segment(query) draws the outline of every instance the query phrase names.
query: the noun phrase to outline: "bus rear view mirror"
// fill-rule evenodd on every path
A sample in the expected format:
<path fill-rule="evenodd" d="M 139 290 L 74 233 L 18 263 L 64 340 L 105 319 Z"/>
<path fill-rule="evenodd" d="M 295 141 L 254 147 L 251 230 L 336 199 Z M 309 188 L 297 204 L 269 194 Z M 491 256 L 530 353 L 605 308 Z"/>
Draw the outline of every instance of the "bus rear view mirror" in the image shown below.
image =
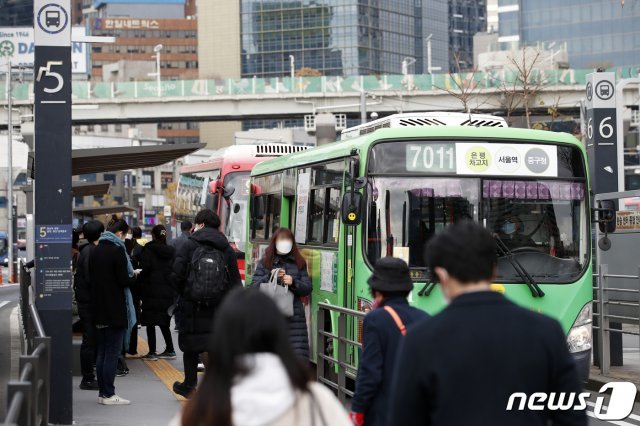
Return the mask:
<path fill-rule="evenodd" d="M 235 187 L 223 187 L 223 196 L 225 199 L 229 199 L 235 192 Z"/>
<path fill-rule="evenodd" d="M 361 193 L 357 192 L 346 192 L 343 196 L 341 206 L 341 216 L 343 224 L 348 225 L 359 225 L 362 220 L 362 205 L 363 197 Z"/>
<path fill-rule="evenodd" d="M 616 228 L 616 208 L 614 200 L 601 200 L 599 204 L 597 211 L 598 211 L 598 225 L 601 233 L 605 233 L 606 234 L 615 232 Z"/>

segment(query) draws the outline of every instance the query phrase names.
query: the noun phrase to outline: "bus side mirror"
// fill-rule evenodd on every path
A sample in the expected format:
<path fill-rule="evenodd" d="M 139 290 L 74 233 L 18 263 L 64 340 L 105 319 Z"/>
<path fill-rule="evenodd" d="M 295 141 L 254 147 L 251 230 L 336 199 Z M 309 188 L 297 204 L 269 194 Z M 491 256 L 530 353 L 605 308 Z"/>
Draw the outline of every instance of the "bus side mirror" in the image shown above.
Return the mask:
<path fill-rule="evenodd" d="M 363 198 L 362 193 L 356 192 L 346 192 L 343 196 L 341 206 L 341 218 L 344 225 L 359 225 L 362 220 L 362 206 Z"/>
<path fill-rule="evenodd" d="M 600 201 L 597 209 L 598 213 L 598 225 L 601 232 L 606 234 L 615 232 L 616 228 L 616 208 L 614 200 L 604 200 Z"/>
<path fill-rule="evenodd" d="M 235 187 L 223 187 L 223 196 L 225 199 L 229 199 L 235 192 Z"/>
<path fill-rule="evenodd" d="M 608 234 L 616 231 L 616 206 L 614 200 L 603 200 L 598 203 L 598 208 L 593 209 L 598 212 L 598 225 L 600 232 L 605 234 L 598 241 L 598 247 L 603 251 L 608 251 L 611 247 L 611 240 L 608 238 Z"/>

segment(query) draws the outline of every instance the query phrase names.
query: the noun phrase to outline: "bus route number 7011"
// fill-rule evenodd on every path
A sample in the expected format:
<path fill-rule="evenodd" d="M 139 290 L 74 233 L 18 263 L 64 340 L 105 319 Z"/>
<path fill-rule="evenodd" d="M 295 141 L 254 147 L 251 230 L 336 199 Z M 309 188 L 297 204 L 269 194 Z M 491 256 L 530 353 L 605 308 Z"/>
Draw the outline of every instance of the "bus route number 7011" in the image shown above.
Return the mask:
<path fill-rule="evenodd" d="M 437 173 L 448 173 L 456 171 L 455 150 L 455 145 L 451 143 L 441 144 L 443 143 L 428 144 L 424 143 L 422 144 L 407 144 L 406 149 L 406 165 L 407 171 L 415 171 Z"/>

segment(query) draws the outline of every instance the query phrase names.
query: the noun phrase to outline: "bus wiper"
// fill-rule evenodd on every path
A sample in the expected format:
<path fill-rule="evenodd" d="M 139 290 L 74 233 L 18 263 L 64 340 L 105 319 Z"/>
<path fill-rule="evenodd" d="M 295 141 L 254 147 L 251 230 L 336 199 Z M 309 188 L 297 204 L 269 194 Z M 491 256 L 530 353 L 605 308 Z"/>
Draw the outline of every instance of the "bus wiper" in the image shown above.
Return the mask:
<path fill-rule="evenodd" d="M 513 254 L 503 241 L 498 235 L 494 235 L 495 240 L 497 244 L 498 249 L 503 256 L 506 257 L 509 262 L 520 277 L 527 285 L 531 292 L 533 297 L 543 297 L 545 294 L 532 277 L 526 270 L 522 265 L 513 255 Z"/>
<path fill-rule="evenodd" d="M 432 271 L 428 270 L 427 277 L 427 281 L 425 284 L 418 293 L 418 296 L 422 296 L 429 297 L 432 292 L 435 288 L 438 283 L 438 279 Z"/>

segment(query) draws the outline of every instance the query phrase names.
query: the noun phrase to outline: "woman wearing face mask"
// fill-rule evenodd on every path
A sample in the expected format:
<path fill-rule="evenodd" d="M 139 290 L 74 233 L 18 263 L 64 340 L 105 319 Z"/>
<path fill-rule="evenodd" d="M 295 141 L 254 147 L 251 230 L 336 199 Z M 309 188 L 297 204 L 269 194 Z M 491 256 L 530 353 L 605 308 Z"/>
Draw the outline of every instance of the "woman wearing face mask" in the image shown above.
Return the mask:
<path fill-rule="evenodd" d="M 274 233 L 269 245 L 265 251 L 264 257 L 258 262 L 256 270 L 253 276 L 251 286 L 257 288 L 270 281 L 272 269 L 280 269 L 278 276 L 278 284 L 287 287 L 293 294 L 293 316 L 287 318 L 290 340 L 296 354 L 306 359 L 309 359 L 309 346 L 305 311 L 301 298 L 310 295 L 312 288 L 311 281 L 306 268 L 306 263 L 296 245 L 292 232 L 286 228 L 280 228 Z"/>
<path fill-rule="evenodd" d="M 98 403 L 106 405 L 128 405 L 129 401 L 116 395 L 114 383 L 118 362 L 123 346 L 128 346 L 131 331 L 135 322 L 135 313 L 129 287 L 134 284 L 136 275 L 132 266 L 124 244 L 125 237 L 129 229 L 128 224 L 122 219 L 113 218 L 100 238 L 98 244 L 92 252 L 89 262 L 89 280 L 91 288 L 91 316 L 96 327 L 97 343 L 97 355 L 96 366 L 99 389 Z"/>

